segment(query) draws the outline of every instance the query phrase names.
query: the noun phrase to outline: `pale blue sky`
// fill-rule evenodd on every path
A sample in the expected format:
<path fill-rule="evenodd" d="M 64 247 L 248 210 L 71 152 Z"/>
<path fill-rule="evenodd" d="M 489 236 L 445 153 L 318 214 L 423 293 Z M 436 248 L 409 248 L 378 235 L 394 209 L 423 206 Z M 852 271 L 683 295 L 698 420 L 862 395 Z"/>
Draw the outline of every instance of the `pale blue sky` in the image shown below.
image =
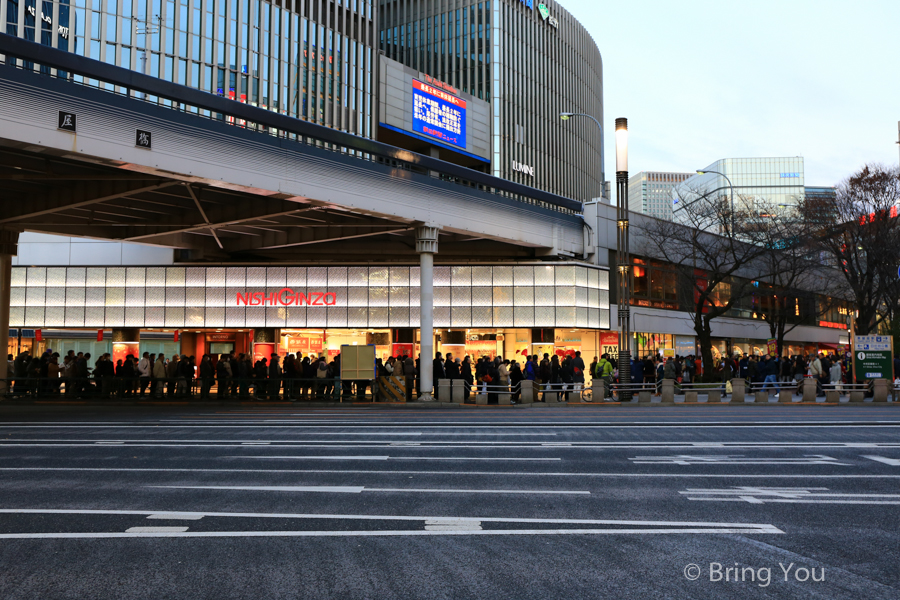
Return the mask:
<path fill-rule="evenodd" d="M 629 118 L 630 142 L 629 171 L 633 173 L 644 170 L 694 171 L 724 157 L 804 156 L 807 185 L 832 185 L 867 162 L 898 163 L 900 107 L 900 0 L 682 0 L 629 0 L 623 1 L 561 0 L 561 4 L 585 25 L 599 47 L 604 61 L 604 118 L 607 180 L 615 181 L 614 119 L 622 116 Z"/>

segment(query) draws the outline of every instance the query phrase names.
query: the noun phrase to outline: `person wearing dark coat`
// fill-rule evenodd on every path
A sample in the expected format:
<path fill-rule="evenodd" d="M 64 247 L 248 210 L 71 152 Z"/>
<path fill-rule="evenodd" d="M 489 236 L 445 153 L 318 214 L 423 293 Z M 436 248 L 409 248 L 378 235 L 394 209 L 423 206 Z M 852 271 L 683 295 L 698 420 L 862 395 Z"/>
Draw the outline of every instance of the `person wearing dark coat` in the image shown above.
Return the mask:
<path fill-rule="evenodd" d="M 567 403 L 569 399 L 569 390 L 574 388 L 575 377 L 573 359 L 570 357 L 566 357 L 560 367 L 559 376 L 562 383 L 564 384 L 563 389 L 562 400 Z"/>
<path fill-rule="evenodd" d="M 437 400 L 438 396 L 437 391 L 439 387 L 439 381 L 446 378 L 446 373 L 441 353 L 437 352 L 433 361 L 433 376 L 434 396 Z"/>
<path fill-rule="evenodd" d="M 450 361 L 449 359 L 445 365 L 446 378 L 452 380 L 459 379 L 461 374 L 460 373 L 460 365 L 455 361 Z"/>
<path fill-rule="evenodd" d="M 509 378 L 510 384 L 514 392 L 511 401 L 516 404 L 519 400 L 521 395 L 521 382 L 525 380 L 525 376 L 519 364 L 514 361 L 511 365 L 509 373 Z"/>

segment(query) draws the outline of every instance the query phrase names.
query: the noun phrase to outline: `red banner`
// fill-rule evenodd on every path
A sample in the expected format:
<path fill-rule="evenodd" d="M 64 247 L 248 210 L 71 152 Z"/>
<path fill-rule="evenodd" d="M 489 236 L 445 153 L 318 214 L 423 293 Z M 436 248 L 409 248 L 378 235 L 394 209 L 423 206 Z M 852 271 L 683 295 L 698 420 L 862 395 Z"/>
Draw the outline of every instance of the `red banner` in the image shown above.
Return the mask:
<path fill-rule="evenodd" d="M 97 340 L 98 342 L 102 342 L 104 338 L 103 337 L 103 330 L 101 329 L 97 331 Z"/>
<path fill-rule="evenodd" d="M 38 342 L 42 342 L 42 330 L 40 329 L 36 329 L 35 332 L 35 341 Z"/>
<path fill-rule="evenodd" d="M 174 333 L 174 342 L 178 342 L 179 340 L 179 333 L 181 333 L 177 330 L 175 330 Z"/>

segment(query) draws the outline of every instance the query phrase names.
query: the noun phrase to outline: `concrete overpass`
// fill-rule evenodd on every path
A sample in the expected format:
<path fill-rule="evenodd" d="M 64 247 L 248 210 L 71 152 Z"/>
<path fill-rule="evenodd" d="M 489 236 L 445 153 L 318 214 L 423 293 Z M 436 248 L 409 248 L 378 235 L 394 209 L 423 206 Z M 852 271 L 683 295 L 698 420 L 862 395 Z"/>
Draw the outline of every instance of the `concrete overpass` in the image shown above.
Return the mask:
<path fill-rule="evenodd" d="M 578 258 L 593 263 L 597 242 L 581 203 L 431 158 L 0 33 L 0 51 L 8 60 L 0 69 L 0 190 L 3 210 L 0 216 L 0 331 L 9 328 L 10 262 L 21 230 L 148 244 L 178 249 L 183 260 L 228 262 L 264 260 L 407 261 L 418 255 L 421 266 L 422 355 L 431 355 L 432 265 L 438 251 L 442 260 L 554 260 Z M 32 69 L 17 68 L 11 57 L 22 57 Z M 423 371 L 422 391 L 432 387 Z M 5 378 L 5 362 L 0 361 L 0 379 Z M 597 223 L 596 207 L 588 220 Z"/>

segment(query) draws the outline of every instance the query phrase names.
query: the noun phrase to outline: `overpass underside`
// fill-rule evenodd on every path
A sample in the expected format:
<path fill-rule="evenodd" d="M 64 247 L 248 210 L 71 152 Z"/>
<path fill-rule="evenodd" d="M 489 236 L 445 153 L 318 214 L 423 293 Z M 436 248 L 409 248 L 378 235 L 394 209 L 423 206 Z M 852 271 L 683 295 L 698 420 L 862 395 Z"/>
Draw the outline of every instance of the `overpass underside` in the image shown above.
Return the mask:
<path fill-rule="evenodd" d="M 3 206 L 0 228 L 155 245 L 177 249 L 186 261 L 303 261 L 408 261 L 416 256 L 416 228 L 426 224 L 440 228 L 438 261 L 552 260 L 582 258 L 590 244 L 585 232 L 579 203 L 445 163 L 216 96 L 2 35 L 0 52 L 24 48 L 40 54 L 47 73 L 0 64 L 0 192 Z M 72 81 L 71 73 L 81 69 L 98 78 L 92 86 Z M 66 67 L 69 79 L 52 76 Z"/>

